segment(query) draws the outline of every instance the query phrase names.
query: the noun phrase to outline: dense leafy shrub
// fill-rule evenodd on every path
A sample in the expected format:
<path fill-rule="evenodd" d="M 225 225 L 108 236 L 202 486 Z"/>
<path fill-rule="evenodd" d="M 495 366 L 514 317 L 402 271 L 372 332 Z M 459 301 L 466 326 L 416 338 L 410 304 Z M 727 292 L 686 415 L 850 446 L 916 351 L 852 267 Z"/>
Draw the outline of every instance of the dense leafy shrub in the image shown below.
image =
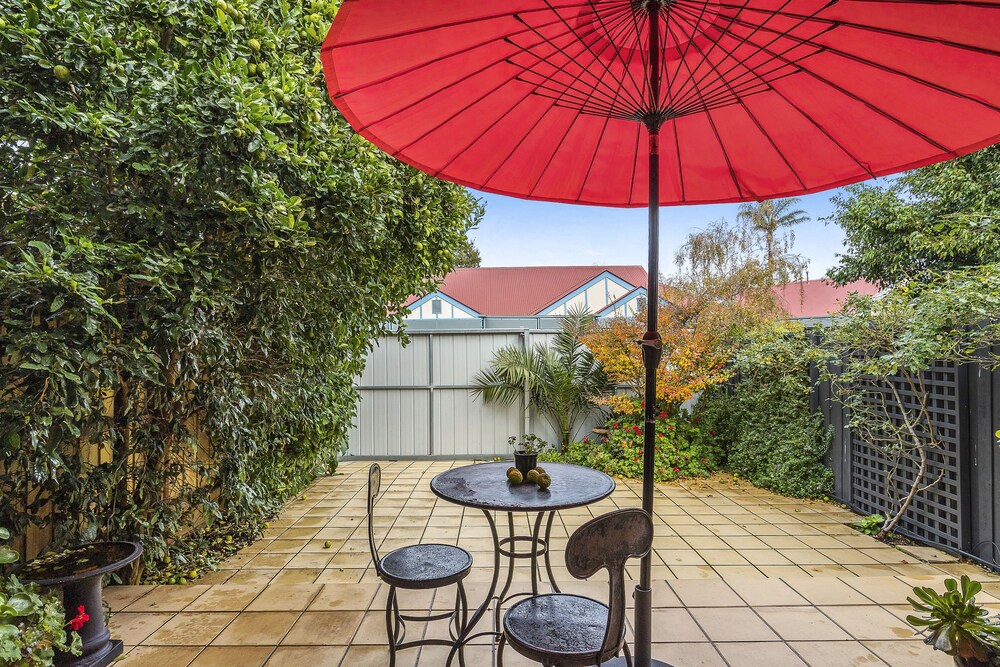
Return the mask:
<path fill-rule="evenodd" d="M 705 428 L 697 417 L 692 418 L 683 410 L 672 416 L 665 412 L 658 413 L 656 424 L 657 431 L 654 458 L 654 473 L 657 481 L 665 481 L 687 476 L 705 476 L 718 468 L 721 450 L 714 433 Z M 643 423 L 641 415 L 625 414 L 608 421 L 605 427 L 607 434 L 596 438 L 586 437 L 581 441 L 572 444 L 565 455 L 547 454 L 540 457 L 546 460 L 560 460 L 594 468 L 612 475 L 630 478 L 642 478 L 643 434 Z"/>
<path fill-rule="evenodd" d="M 834 475 L 823 460 L 829 445 L 829 434 L 823 426 L 821 415 L 810 412 L 810 396 L 813 388 L 809 373 L 810 362 L 816 352 L 803 330 L 787 327 L 779 327 L 759 332 L 744 344 L 735 354 L 733 367 L 737 375 L 731 384 L 713 389 L 701 398 L 694 413 L 725 440 L 727 467 L 754 484 L 783 494 L 800 497 L 815 497 L 830 493 Z"/>
<path fill-rule="evenodd" d="M 353 134 L 327 98 L 318 58 L 320 41 L 335 12 L 335 2 L 230 0 L 63 0 L 57 3 L 0 0 L 0 298 L 0 452 L 0 522 L 21 532 L 29 521 L 53 521 L 57 544 L 92 538 L 140 538 L 147 563 L 181 562 L 184 571 L 203 564 L 195 552 L 254 536 L 265 519 L 317 472 L 333 466 L 355 408 L 352 378 L 360 372 L 372 338 L 401 322 L 401 302 L 451 267 L 451 253 L 480 212 L 468 193 L 393 161 Z M 213 525 L 207 537 L 176 539 L 202 520 Z"/>

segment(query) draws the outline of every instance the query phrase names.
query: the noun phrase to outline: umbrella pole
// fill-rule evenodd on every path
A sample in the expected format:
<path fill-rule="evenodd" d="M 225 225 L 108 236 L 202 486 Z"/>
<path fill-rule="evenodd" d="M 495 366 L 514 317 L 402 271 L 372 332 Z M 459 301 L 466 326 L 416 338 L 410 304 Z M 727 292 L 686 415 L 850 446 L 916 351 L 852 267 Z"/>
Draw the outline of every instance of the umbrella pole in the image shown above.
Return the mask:
<path fill-rule="evenodd" d="M 650 102 L 649 115 L 644 121 L 649 138 L 648 189 L 648 263 L 647 300 L 647 329 L 642 340 L 642 354 L 645 373 L 644 390 L 643 466 L 642 507 L 649 516 L 653 518 L 654 460 L 656 429 L 656 373 L 662 354 L 661 338 L 658 331 L 659 287 L 659 216 L 660 192 L 658 137 L 662 120 L 658 113 L 660 89 L 660 2 L 647 2 L 649 37 L 649 68 Z M 669 667 L 664 663 L 652 660 L 651 653 L 652 630 L 651 626 L 652 602 L 651 582 L 652 550 L 641 559 L 639 583 L 635 590 L 635 615 L 634 622 L 636 667 Z"/>

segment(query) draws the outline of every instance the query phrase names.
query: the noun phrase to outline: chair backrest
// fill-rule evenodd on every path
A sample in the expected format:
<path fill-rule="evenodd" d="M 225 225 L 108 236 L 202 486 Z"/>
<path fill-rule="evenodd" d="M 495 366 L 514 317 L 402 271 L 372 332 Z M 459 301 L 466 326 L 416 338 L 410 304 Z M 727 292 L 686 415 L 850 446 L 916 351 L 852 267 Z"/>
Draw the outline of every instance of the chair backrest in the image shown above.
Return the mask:
<path fill-rule="evenodd" d="M 381 481 L 381 470 L 379 464 L 374 463 L 370 466 L 368 480 L 368 492 L 367 515 L 369 544 L 372 559 L 377 574 L 381 574 L 379 557 L 374 534 L 374 506 L 380 491 Z"/>
<path fill-rule="evenodd" d="M 616 654 L 621 650 L 624 638 L 626 607 L 624 573 L 626 560 L 645 556 L 651 548 L 653 532 L 651 519 L 644 510 L 636 508 L 628 508 L 608 513 L 593 519 L 576 530 L 568 540 L 565 557 L 568 571 L 577 579 L 586 579 L 602 569 L 607 569 L 609 577 L 609 605 L 608 624 L 602 645 L 601 653 L 597 656 L 598 664 L 604 655 L 609 653 Z"/>

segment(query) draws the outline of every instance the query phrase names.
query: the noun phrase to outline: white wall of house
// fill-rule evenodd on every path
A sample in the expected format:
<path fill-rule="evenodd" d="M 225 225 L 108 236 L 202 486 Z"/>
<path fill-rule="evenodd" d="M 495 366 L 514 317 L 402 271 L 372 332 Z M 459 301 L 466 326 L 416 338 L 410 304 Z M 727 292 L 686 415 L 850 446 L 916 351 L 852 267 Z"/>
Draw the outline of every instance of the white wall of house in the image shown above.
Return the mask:
<path fill-rule="evenodd" d="M 459 304 L 451 300 L 442 298 L 435 293 L 414 303 L 405 319 L 458 319 L 479 318 L 478 314 L 464 308 Z"/>
<path fill-rule="evenodd" d="M 598 312 L 636 288 L 608 274 L 604 274 L 595 281 L 571 294 L 566 300 L 562 301 L 540 314 L 547 316 L 565 315 L 570 309 L 586 307 L 592 313 Z"/>

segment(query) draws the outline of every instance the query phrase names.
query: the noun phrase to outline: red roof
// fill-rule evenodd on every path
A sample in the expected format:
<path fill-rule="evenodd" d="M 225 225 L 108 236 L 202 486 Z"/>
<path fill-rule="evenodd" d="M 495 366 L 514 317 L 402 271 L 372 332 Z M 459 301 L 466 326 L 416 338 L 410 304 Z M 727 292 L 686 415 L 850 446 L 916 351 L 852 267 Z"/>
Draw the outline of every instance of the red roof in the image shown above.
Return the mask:
<path fill-rule="evenodd" d="M 880 292 L 878 287 L 865 281 L 856 281 L 839 288 L 825 278 L 775 286 L 774 292 L 779 304 L 784 307 L 790 316 L 795 318 L 818 317 L 825 317 L 840 310 L 849 293 L 856 292 L 865 295 L 874 295 Z"/>
<path fill-rule="evenodd" d="M 467 306 L 484 316 L 530 316 L 539 313 L 607 271 L 635 288 L 645 285 L 647 278 L 646 271 L 640 265 L 627 266 L 548 266 L 460 268 L 447 275 L 437 291 Z M 411 297 L 406 306 L 412 303 L 420 297 Z"/>

